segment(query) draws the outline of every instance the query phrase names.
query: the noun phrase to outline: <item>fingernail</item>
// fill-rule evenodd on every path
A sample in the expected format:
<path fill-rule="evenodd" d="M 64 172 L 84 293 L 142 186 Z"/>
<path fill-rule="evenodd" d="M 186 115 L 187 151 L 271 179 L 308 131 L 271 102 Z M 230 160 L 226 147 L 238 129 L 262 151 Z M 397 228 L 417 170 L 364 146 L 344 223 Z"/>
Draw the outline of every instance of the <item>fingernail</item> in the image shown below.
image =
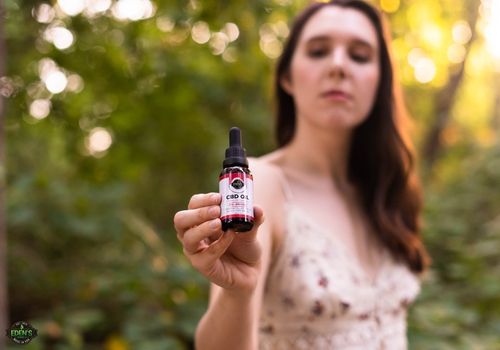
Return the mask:
<path fill-rule="evenodd" d="M 219 224 L 219 219 L 215 219 L 211 221 L 210 226 L 211 229 L 215 229 L 218 228 Z"/>

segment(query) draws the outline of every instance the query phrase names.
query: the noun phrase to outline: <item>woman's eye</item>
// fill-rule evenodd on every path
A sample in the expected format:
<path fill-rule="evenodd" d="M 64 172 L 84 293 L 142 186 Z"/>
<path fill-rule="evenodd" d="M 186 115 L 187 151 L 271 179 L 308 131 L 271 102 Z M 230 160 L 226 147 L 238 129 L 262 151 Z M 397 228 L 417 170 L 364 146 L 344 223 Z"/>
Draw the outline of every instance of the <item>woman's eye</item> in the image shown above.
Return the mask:
<path fill-rule="evenodd" d="M 361 63 L 365 63 L 369 61 L 370 60 L 370 56 L 365 54 L 361 54 L 353 53 L 352 55 L 351 53 L 351 58 L 355 61 Z"/>
<path fill-rule="evenodd" d="M 311 57 L 315 58 L 319 58 L 324 56 L 328 54 L 328 50 L 324 48 L 318 48 L 316 49 L 309 49 L 308 51 L 308 55 Z"/>

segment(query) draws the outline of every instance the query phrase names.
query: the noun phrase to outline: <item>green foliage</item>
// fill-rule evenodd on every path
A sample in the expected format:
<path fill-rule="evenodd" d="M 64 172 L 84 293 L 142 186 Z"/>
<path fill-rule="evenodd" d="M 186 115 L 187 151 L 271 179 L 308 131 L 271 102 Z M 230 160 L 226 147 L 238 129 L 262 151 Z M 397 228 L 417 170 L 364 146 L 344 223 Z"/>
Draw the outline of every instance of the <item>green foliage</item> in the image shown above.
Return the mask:
<path fill-rule="evenodd" d="M 25 349 L 190 349 L 193 334 L 207 303 L 207 282 L 195 273 L 183 256 L 172 226 L 173 213 L 185 207 L 192 193 L 215 191 L 229 127 L 236 125 L 243 129 L 245 146 L 253 157 L 272 150 L 272 60 L 263 53 L 260 43 L 262 32 L 272 32 L 277 46 L 284 38 L 283 25 L 307 1 L 157 1 L 154 17 L 138 21 L 118 21 L 109 12 L 94 17 L 57 15 L 57 23 L 73 32 L 75 43 L 62 51 L 43 38 L 49 24 L 36 22 L 32 13 L 44 2 L 31 0 L 6 0 L 5 29 L 8 49 L 7 164 L 8 257 L 10 320 L 28 320 L 40 333 Z M 500 243 L 499 203 L 500 155 L 497 147 L 487 151 L 469 141 L 450 145 L 450 154 L 436 165 L 437 175 L 426 183 L 427 200 L 425 236 L 435 263 L 410 319 L 410 338 L 413 349 L 499 348 L 500 321 L 499 317 L 500 273 L 495 249 Z M 431 97 L 441 85 L 421 88 L 404 70 L 403 77 L 420 134 L 433 119 Z M 213 33 L 222 30 L 229 21 L 238 25 L 240 37 L 228 44 L 224 54 L 215 54 L 213 41 L 200 45 L 190 38 L 193 26 L 203 20 Z M 420 43 L 419 26 L 407 28 L 407 13 L 421 12 L 415 2 L 408 1 L 391 17 L 397 39 L 409 31 L 410 42 L 399 46 L 398 61 L 405 68 L 406 54 L 414 43 Z M 50 59 L 68 76 L 79 76 L 84 85 L 50 94 L 40 77 L 40 61 Z M 88 139 L 95 128 L 105 128 L 113 138 L 110 148 L 94 155 L 89 154 Z M 33 100 L 51 100 L 50 115 L 39 120 L 29 114 Z M 464 14 L 460 11 L 435 11 L 439 27 L 447 28 Z M 475 109 L 462 101 L 472 97 L 465 92 L 461 100 L 466 108 Z M 438 67 L 448 64 L 440 55 Z M 486 85 L 475 80 L 470 86 Z M 432 54 L 443 54 L 440 46 Z"/>
<path fill-rule="evenodd" d="M 411 326 L 414 349 L 428 349 L 431 343 L 434 349 L 497 349 L 500 345 L 500 258 L 498 254 L 500 243 L 500 197 L 497 192 L 500 187 L 500 143 L 489 149 L 471 149 L 462 159 L 461 164 L 455 167 L 455 176 L 444 185 L 428 186 L 425 217 L 426 221 L 425 235 L 428 247 L 434 260 L 432 269 L 424 286 L 420 301 L 412 312 Z"/>
<path fill-rule="evenodd" d="M 254 26 L 266 20 L 268 12 L 242 1 L 226 6 L 194 6 L 188 3 L 156 2 L 158 9 L 154 18 L 136 22 L 120 22 L 107 15 L 93 18 L 61 16 L 59 22 L 74 33 L 75 43 L 67 50 L 59 50 L 42 38 L 48 25 L 34 21 L 32 10 L 42 2 L 7 1 L 6 35 L 9 50 L 8 73 L 13 90 L 8 102 L 7 132 L 8 142 L 8 202 L 10 319 L 29 319 L 39 330 L 39 338 L 27 347 L 67 349 L 87 348 L 128 349 L 188 349 L 198 320 L 206 307 L 207 283 L 196 274 L 183 257 L 172 226 L 174 212 L 185 207 L 191 193 L 215 190 L 229 127 L 238 124 L 245 132 L 245 144 L 253 156 L 271 148 L 271 120 L 267 99 L 270 81 L 260 77 L 270 75 L 270 62 L 259 50 Z M 240 25 L 240 40 L 230 44 L 241 60 L 233 64 L 213 54 L 209 45 L 196 44 L 188 37 L 193 22 L 205 20 L 214 32 L 248 10 L 247 25 Z M 49 57 L 67 75 L 79 74 L 84 88 L 52 95 L 40 80 L 40 62 Z M 90 157 L 85 142 L 93 128 L 106 128 L 113 136 L 113 145 L 104 153 Z M 30 115 L 29 107 L 34 99 L 50 99 L 52 106 L 49 117 L 38 121 Z M 171 21 L 176 26 L 170 31 L 162 32 L 157 24 L 160 19 Z M 239 53 L 252 52 L 247 58 Z"/>

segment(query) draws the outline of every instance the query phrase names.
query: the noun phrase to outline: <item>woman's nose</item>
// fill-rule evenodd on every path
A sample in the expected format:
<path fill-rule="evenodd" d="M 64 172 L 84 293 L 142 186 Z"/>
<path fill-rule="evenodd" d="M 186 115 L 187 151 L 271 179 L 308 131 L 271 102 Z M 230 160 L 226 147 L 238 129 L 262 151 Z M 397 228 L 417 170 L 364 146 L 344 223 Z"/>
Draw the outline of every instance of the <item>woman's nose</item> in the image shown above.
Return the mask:
<path fill-rule="evenodd" d="M 329 63 L 329 76 L 333 77 L 337 77 L 344 78 L 347 73 L 347 56 L 345 50 L 338 48 L 334 50 L 333 49 Z"/>

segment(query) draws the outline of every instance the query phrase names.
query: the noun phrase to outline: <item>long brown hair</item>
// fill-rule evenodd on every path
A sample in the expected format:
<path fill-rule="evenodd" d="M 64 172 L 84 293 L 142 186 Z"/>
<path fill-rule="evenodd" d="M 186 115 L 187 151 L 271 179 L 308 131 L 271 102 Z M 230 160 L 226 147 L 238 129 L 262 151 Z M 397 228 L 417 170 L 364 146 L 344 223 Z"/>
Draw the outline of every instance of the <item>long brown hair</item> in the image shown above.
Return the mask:
<path fill-rule="evenodd" d="M 420 237 L 420 214 L 422 206 L 422 192 L 419 180 L 415 170 L 415 160 L 413 146 L 407 133 L 409 120 L 404 104 L 401 88 L 394 76 L 389 49 L 387 44 L 390 40 L 390 33 L 385 19 L 377 9 L 362 0 L 334 0 L 326 3 L 314 3 L 308 7 L 296 18 L 281 56 L 278 62 L 275 79 L 275 91 L 277 102 L 276 138 L 280 147 L 284 146 L 291 141 L 295 133 L 296 121 L 295 105 L 292 97 L 282 87 L 280 81 L 288 74 L 291 62 L 300 35 L 307 21 L 318 11 L 326 6 L 336 6 L 355 9 L 366 15 L 375 28 L 380 48 L 380 78 L 377 95 L 368 118 L 354 130 L 348 164 L 348 178 L 360 191 L 364 208 L 370 219 L 375 232 L 396 259 L 403 260 L 413 272 L 420 273 L 426 270 L 430 260 Z"/>

